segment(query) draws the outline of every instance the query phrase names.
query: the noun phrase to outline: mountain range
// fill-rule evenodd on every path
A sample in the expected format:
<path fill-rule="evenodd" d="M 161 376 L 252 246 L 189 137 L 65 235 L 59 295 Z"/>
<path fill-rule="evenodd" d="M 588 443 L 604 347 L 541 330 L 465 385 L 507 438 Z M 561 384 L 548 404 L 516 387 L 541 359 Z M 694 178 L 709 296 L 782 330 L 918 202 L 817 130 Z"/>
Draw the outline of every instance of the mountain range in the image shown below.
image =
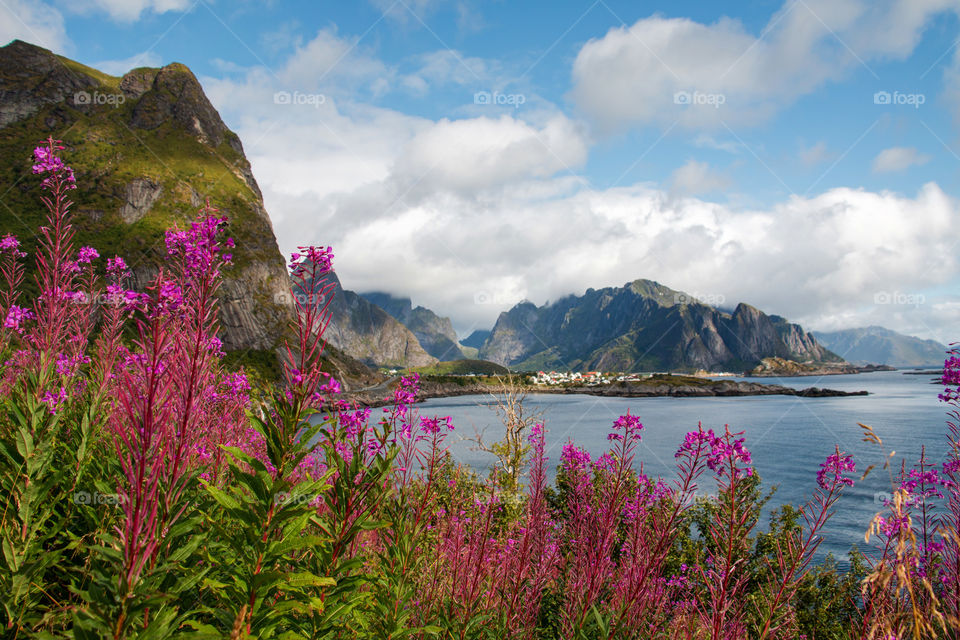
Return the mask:
<path fill-rule="evenodd" d="M 480 349 L 480 357 L 520 370 L 553 369 L 635 371 L 690 371 L 701 369 L 712 371 L 740 371 L 752 368 L 764 357 L 777 357 L 804 362 L 836 362 L 842 359 L 820 345 L 812 335 L 781 317 L 766 314 L 742 302 L 731 313 L 699 302 L 692 297 L 653 281 L 640 279 L 622 286 L 587 290 L 583 296 L 570 295 L 550 304 L 539 307 L 529 302 L 521 303 L 500 315 L 491 333 Z"/>
<path fill-rule="evenodd" d="M 906 335 L 878 326 L 827 332 L 814 331 L 813 334 L 820 343 L 849 361 L 859 364 L 869 363 L 905 367 L 942 365 L 946 356 L 947 346 L 933 340 L 926 340 Z"/>
<path fill-rule="evenodd" d="M 411 299 L 395 297 L 390 294 L 381 292 L 372 292 L 360 294 L 366 300 L 378 306 L 410 330 L 414 334 L 424 350 L 439 361 L 452 361 L 466 358 L 457 340 L 457 335 L 449 318 L 439 316 L 432 311 L 422 306 L 413 307 Z"/>

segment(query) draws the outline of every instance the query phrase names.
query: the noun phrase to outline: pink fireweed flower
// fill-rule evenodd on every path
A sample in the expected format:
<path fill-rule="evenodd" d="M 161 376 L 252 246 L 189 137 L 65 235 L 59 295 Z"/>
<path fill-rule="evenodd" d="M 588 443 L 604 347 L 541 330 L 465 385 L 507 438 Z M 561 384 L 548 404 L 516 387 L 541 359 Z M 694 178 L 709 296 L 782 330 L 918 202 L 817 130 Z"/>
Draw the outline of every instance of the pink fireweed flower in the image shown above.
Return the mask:
<path fill-rule="evenodd" d="M 587 451 L 576 446 L 571 441 L 563 445 L 561 458 L 564 468 L 577 471 L 584 471 L 590 467 L 591 463 L 591 456 Z"/>
<path fill-rule="evenodd" d="M 945 402 L 953 402 L 960 401 L 960 356 L 960 351 L 954 349 L 949 353 L 952 355 L 945 360 L 942 378 L 942 383 L 947 386 L 943 393 L 939 395 L 939 399 Z"/>
<path fill-rule="evenodd" d="M 613 427 L 614 431 L 607 436 L 608 441 L 621 440 L 626 436 L 628 439 L 634 437 L 640 440 L 640 432 L 644 427 L 640 421 L 639 417 L 630 415 L 629 410 L 626 415 L 621 416 L 614 422 Z M 621 430 L 624 432 L 623 435 L 617 432 Z"/>
<path fill-rule="evenodd" d="M 60 406 L 68 398 L 65 387 L 60 387 L 59 391 L 55 392 L 48 391 L 41 397 L 41 401 L 48 405 L 49 414 L 56 414 L 56 413 Z"/>
<path fill-rule="evenodd" d="M 227 391 L 229 395 L 239 399 L 245 400 L 251 388 L 250 384 L 244 372 L 238 371 L 227 375 L 223 381 L 223 385 Z"/>
<path fill-rule="evenodd" d="M 297 252 L 292 253 L 289 267 L 294 277 L 299 277 L 303 275 L 307 264 L 312 263 L 317 268 L 317 275 L 328 273 L 332 271 L 332 259 L 334 255 L 330 247 L 325 248 L 310 246 L 299 246 Z"/>
<path fill-rule="evenodd" d="M 213 269 L 215 275 L 218 263 L 226 263 L 230 262 L 227 256 L 221 254 L 222 245 L 217 237 L 227 219 L 208 215 L 207 217 L 192 223 L 189 229 L 181 230 L 175 227 L 166 231 L 165 236 L 168 256 L 182 258 L 184 265 L 188 272 L 196 272 L 205 273 Z M 207 212 L 215 212 L 215 209 L 208 209 Z"/>
<path fill-rule="evenodd" d="M 738 478 L 742 475 L 751 476 L 753 472 L 752 467 L 737 467 L 736 463 L 740 462 L 748 464 L 752 462 L 751 454 L 744 446 L 745 438 L 734 439 L 730 445 L 724 437 L 717 437 L 712 429 L 705 431 L 700 430 L 687 433 L 683 443 L 674 456 L 678 458 L 684 455 L 709 447 L 709 451 L 707 455 L 707 466 L 716 473 L 723 476 L 729 472 L 728 463 L 734 463 L 733 478 Z"/>
<path fill-rule="evenodd" d="M 418 373 L 414 373 L 411 377 L 402 377 L 398 386 L 394 392 L 394 403 L 400 405 L 409 405 L 416 402 L 416 397 L 419 391 L 419 383 L 420 377 Z"/>
<path fill-rule="evenodd" d="M 90 264 L 94 260 L 100 257 L 96 249 L 88 246 L 84 246 L 79 250 L 76 262 L 80 264 Z"/>
<path fill-rule="evenodd" d="M 686 434 L 683 442 L 678 450 L 675 454 L 675 457 L 678 458 L 685 454 L 694 452 L 705 446 L 712 447 L 713 442 L 717 439 L 712 429 L 705 432 L 701 431 L 691 431 Z"/>
<path fill-rule="evenodd" d="M 0 254 L 7 254 L 12 256 L 15 258 L 25 257 L 26 253 L 19 251 L 19 242 L 17 238 L 11 234 L 5 234 L 0 240 Z"/>
<path fill-rule="evenodd" d="M 820 469 L 817 474 L 817 480 L 818 484 L 822 489 L 827 490 L 838 484 L 843 484 L 849 486 L 854 486 L 853 478 L 843 477 L 844 472 L 855 472 L 855 464 L 851 455 L 842 455 L 839 451 L 827 457 L 826 461 L 820 465 Z"/>
<path fill-rule="evenodd" d="M 445 417 L 436 417 L 432 418 L 422 417 L 420 419 L 420 428 L 424 433 L 432 435 L 439 433 L 444 428 L 451 432 L 454 428 L 449 415 Z"/>
<path fill-rule="evenodd" d="M 112 258 L 108 258 L 106 269 L 107 273 L 121 277 L 128 275 L 128 267 L 123 258 L 118 256 Z"/>
<path fill-rule="evenodd" d="M 16 305 L 11 305 L 4 322 L 4 328 L 12 329 L 18 333 L 22 334 L 24 330 L 23 325 L 24 322 L 35 318 L 35 314 L 30 310 Z"/>
<path fill-rule="evenodd" d="M 327 382 L 319 385 L 314 395 L 325 394 L 329 394 L 334 395 L 342 393 L 342 387 L 338 381 L 327 373 L 320 374 L 327 378 Z"/>
<path fill-rule="evenodd" d="M 947 486 L 952 483 L 947 479 L 940 479 L 937 468 L 932 468 L 922 472 L 916 469 L 911 469 L 905 478 L 901 482 L 900 488 L 906 491 L 913 499 L 917 500 L 927 497 L 934 497 L 943 498 L 943 494 L 939 491 L 939 486 Z M 925 487 L 918 493 L 921 486 Z"/>
<path fill-rule="evenodd" d="M 365 407 L 354 411 L 341 410 L 338 416 L 340 424 L 345 430 L 348 437 L 352 438 L 356 438 L 366 427 L 371 411 L 369 407 Z"/>
<path fill-rule="evenodd" d="M 174 282 L 170 281 L 165 281 L 160 286 L 157 296 L 156 312 L 162 314 L 169 314 L 175 312 L 181 308 L 184 302 L 182 289 Z"/>
<path fill-rule="evenodd" d="M 34 159 L 35 163 L 32 167 L 32 172 L 36 174 L 49 173 L 60 178 L 67 189 L 76 189 L 75 176 L 72 168 L 64 164 L 61 158 L 50 150 L 56 151 L 64 148 L 59 141 L 52 141 L 52 143 L 48 142 L 48 146 L 37 147 L 34 151 Z M 41 186 L 48 189 L 51 185 L 51 178 L 47 178 L 42 181 Z"/>

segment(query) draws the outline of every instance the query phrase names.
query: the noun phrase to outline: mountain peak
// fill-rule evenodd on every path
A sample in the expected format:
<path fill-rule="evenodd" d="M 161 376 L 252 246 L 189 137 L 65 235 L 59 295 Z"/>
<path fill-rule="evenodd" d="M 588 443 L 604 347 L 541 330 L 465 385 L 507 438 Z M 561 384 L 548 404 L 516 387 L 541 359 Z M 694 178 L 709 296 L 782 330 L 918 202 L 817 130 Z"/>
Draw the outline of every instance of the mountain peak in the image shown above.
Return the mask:
<path fill-rule="evenodd" d="M 639 279 L 625 284 L 624 288 L 629 290 L 638 295 L 652 300 L 665 307 L 671 307 L 678 304 L 696 302 L 693 298 L 685 293 L 674 290 L 658 282 L 647 279 Z"/>
<path fill-rule="evenodd" d="M 151 282 L 164 261 L 163 230 L 174 224 L 187 225 L 206 198 L 229 219 L 236 246 L 233 266 L 224 273 L 220 307 L 221 339 L 229 351 L 274 351 L 291 318 L 289 305 L 279 302 L 289 290 L 289 279 L 261 195 L 237 136 L 227 128 L 187 66 L 175 62 L 160 69 L 136 69 L 118 78 L 18 39 L 0 48 L 0 160 L 0 166 L 29 185 L 29 165 L 24 162 L 39 139 L 50 135 L 64 140 L 64 161 L 75 168 L 77 181 L 73 221 L 78 243 L 95 246 L 102 255 L 121 254 L 132 266 L 134 287 L 140 288 Z M 39 226 L 44 218 L 34 190 L 12 189 L 6 202 L 28 225 Z M 23 239 L 27 251 L 35 250 L 35 238 Z"/>

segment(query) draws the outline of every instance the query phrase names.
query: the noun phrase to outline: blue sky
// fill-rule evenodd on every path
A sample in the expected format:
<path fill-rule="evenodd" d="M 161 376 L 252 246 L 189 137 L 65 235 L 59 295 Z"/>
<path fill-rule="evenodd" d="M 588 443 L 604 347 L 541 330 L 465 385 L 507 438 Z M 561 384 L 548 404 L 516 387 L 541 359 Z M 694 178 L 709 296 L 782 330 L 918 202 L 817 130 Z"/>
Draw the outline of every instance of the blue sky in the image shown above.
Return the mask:
<path fill-rule="evenodd" d="M 195 72 L 216 107 L 245 144 L 284 253 L 305 241 L 333 245 L 345 287 L 398 293 L 452 317 L 459 332 L 491 327 L 498 313 L 524 297 L 537 303 L 645 277 L 730 306 L 742 300 L 821 330 L 875 324 L 947 342 L 958 339 L 960 264 L 956 258 L 960 164 L 960 10 L 955 0 L 801 0 L 718 2 L 474 2 L 467 0 L 357 0 L 353 2 L 162 0 L 0 0 L 0 39 L 23 38 L 117 75 L 134 66 L 184 62 Z"/>

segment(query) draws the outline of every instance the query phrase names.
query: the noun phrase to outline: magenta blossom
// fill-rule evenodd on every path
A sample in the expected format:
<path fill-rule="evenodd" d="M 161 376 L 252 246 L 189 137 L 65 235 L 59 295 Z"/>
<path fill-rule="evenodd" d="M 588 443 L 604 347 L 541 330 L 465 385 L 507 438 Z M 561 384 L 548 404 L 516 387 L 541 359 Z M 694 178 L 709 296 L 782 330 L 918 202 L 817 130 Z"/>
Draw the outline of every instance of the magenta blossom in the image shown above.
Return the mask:
<path fill-rule="evenodd" d="M 819 486 L 824 490 L 828 490 L 840 483 L 849 486 L 855 485 L 853 479 L 843 476 L 844 472 L 855 472 L 855 464 L 851 455 L 844 455 L 837 451 L 836 453 L 828 456 L 825 462 L 820 464 L 820 469 L 817 474 L 817 481 Z"/>
<path fill-rule="evenodd" d="M 577 471 L 585 471 L 591 464 L 591 456 L 587 451 L 576 446 L 571 441 L 563 445 L 561 458 L 564 468 Z"/>
<path fill-rule="evenodd" d="M 7 234 L 0 239 L 0 254 L 7 254 L 11 255 L 15 258 L 19 258 L 27 255 L 23 252 L 19 251 L 19 242 L 17 238 L 11 234 Z"/>
<path fill-rule="evenodd" d="M 77 263 L 82 264 L 90 264 L 94 260 L 100 257 L 96 249 L 88 246 L 84 246 L 78 251 Z"/>
<path fill-rule="evenodd" d="M 32 172 L 36 174 L 49 173 L 60 178 L 65 183 L 67 190 L 76 188 L 73 169 L 63 163 L 62 159 L 53 152 L 64 148 L 58 141 L 50 140 L 47 146 L 37 147 L 34 151 L 34 159 L 35 163 L 32 167 Z M 48 189 L 51 185 L 51 178 L 47 178 L 42 181 L 42 186 Z"/>
<path fill-rule="evenodd" d="M 66 401 L 67 395 L 65 388 L 61 387 L 58 392 L 54 392 L 48 391 L 41 397 L 41 401 L 48 405 L 49 414 L 56 414 L 57 411 L 62 403 Z"/>
<path fill-rule="evenodd" d="M 291 259 L 288 265 L 294 277 L 301 277 L 304 273 L 307 264 L 311 263 L 315 266 L 317 275 L 332 272 L 332 259 L 334 255 L 330 247 L 323 248 L 311 246 L 300 246 L 297 252 L 291 253 Z"/>
<path fill-rule="evenodd" d="M 621 440 L 626 436 L 628 440 L 634 437 L 640 440 L 640 432 L 644 427 L 640 421 L 639 417 L 630 415 L 629 410 L 626 414 L 621 416 L 614 422 L 613 427 L 614 431 L 607 436 L 608 441 L 617 440 Z M 624 434 L 617 433 L 622 429 Z"/>
<path fill-rule="evenodd" d="M 420 419 L 420 428 L 424 433 L 433 435 L 438 433 L 444 428 L 451 432 L 454 428 L 449 415 L 445 417 L 436 417 L 432 418 L 422 417 Z"/>
<path fill-rule="evenodd" d="M 4 322 L 4 327 L 16 331 L 22 335 L 23 329 L 22 325 L 25 321 L 34 319 L 35 315 L 31 310 L 15 305 L 11 305 Z"/>
<path fill-rule="evenodd" d="M 947 386 L 943 393 L 939 395 L 939 399 L 945 402 L 955 402 L 960 400 L 960 356 L 960 351 L 954 349 L 950 351 L 951 356 L 945 360 L 942 378 L 942 383 Z"/>
<path fill-rule="evenodd" d="M 119 278 L 128 275 L 128 267 L 123 258 L 116 256 L 112 258 L 108 258 L 107 263 L 106 271 L 111 274 L 117 275 Z"/>

